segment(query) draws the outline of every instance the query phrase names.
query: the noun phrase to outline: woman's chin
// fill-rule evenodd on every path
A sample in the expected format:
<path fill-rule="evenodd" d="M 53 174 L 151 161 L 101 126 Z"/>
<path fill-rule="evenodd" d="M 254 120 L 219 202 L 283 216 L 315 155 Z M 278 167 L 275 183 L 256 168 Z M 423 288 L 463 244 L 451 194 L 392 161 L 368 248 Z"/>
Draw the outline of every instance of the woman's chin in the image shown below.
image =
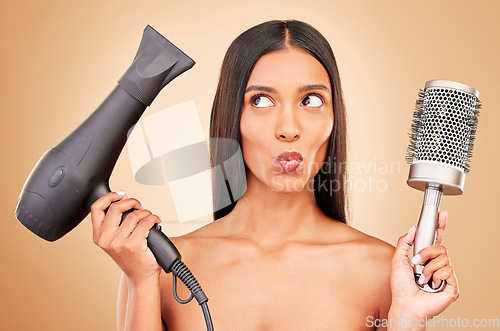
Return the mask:
<path fill-rule="evenodd" d="M 269 185 L 268 185 L 272 190 L 276 192 L 289 193 L 295 193 L 302 192 L 307 190 L 312 192 L 314 189 L 314 185 L 313 181 L 307 180 L 307 178 L 300 178 L 299 176 L 289 175 L 274 175 L 272 179 Z"/>

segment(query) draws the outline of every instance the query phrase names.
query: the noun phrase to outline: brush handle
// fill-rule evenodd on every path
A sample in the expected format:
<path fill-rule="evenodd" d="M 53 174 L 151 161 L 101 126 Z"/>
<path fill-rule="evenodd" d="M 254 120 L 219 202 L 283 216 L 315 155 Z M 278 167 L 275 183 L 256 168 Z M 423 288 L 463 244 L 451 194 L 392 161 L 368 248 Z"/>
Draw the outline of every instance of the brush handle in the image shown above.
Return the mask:
<path fill-rule="evenodd" d="M 414 256 L 423 249 L 435 243 L 436 234 L 438 223 L 438 213 L 443 192 L 443 185 L 428 183 L 426 187 L 423 205 L 417 227 L 414 248 Z M 429 292 L 441 292 L 444 288 L 446 283 L 444 280 L 437 289 L 433 289 L 429 284 L 431 280 L 427 283 L 423 285 L 418 284 L 418 280 L 427 261 L 426 262 L 414 266 L 414 272 L 415 280 L 420 289 Z"/>

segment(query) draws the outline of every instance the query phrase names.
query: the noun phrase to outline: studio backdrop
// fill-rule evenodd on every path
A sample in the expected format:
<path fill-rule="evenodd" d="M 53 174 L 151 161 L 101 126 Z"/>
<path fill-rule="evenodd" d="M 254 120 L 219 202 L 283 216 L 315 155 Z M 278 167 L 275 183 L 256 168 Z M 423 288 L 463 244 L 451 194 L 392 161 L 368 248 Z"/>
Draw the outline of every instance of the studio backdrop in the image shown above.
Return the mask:
<path fill-rule="evenodd" d="M 0 232 L 0 329 L 8 330 L 114 330 L 116 326 L 116 301 L 120 271 L 113 261 L 93 243 L 90 216 L 61 240 L 50 243 L 39 238 L 25 228 L 14 216 L 17 199 L 27 177 L 41 155 L 71 132 L 93 112 L 110 92 L 133 59 L 144 28 L 151 25 L 196 61 L 194 67 L 174 80 L 161 92 L 133 130 L 111 176 L 110 187 L 115 190 L 121 189 L 161 217 L 163 230 L 169 236 L 183 235 L 212 221 L 208 163 L 198 160 L 200 168 L 193 172 L 172 161 L 183 159 L 186 165 L 194 163 L 179 152 L 207 145 L 210 113 L 223 56 L 232 40 L 243 31 L 259 23 L 274 19 L 298 19 L 313 25 L 328 39 L 336 56 L 347 108 L 349 143 L 349 182 L 351 209 L 349 224 L 362 231 L 395 245 L 398 238 L 417 223 L 423 195 L 406 184 L 409 168 L 405 159 L 415 101 L 427 81 L 437 79 L 451 80 L 474 86 L 479 92 L 482 105 L 472 159 L 462 195 L 443 197 L 441 208 L 450 212 L 444 240 L 459 281 L 461 297 L 440 316 L 451 321 L 500 320 L 500 263 L 497 244 L 500 231 L 498 207 L 500 181 L 496 171 L 500 163 L 498 125 L 500 121 L 499 76 L 500 4 L 494 0 L 474 1 L 454 0 L 430 1 L 369 0 L 279 1 L 93 1 L 8 1 L 0 4 L 0 97 L 2 127 L 0 131 L 2 188 L 0 201 L 3 213 Z M 206 183 L 197 191 L 192 189 L 198 183 Z"/>

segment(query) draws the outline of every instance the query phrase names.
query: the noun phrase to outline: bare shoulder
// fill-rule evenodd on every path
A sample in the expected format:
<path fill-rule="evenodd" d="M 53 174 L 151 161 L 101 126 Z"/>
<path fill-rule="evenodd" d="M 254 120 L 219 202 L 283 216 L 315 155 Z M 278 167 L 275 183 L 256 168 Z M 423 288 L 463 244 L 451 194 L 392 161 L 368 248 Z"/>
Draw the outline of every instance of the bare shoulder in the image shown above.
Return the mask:
<path fill-rule="evenodd" d="M 337 247 L 332 250 L 331 259 L 337 261 L 342 264 L 343 269 L 348 276 L 351 284 L 357 284 L 350 289 L 351 293 L 362 300 L 372 316 L 386 317 L 391 303 L 391 289 L 390 285 L 391 273 L 391 262 L 395 251 L 395 247 L 385 241 L 369 235 L 343 223 L 337 223 L 331 233 L 332 238 L 337 232 L 337 242 L 332 243 L 331 247 Z M 338 256 L 341 255 L 340 262 Z"/>
<path fill-rule="evenodd" d="M 350 243 L 362 252 L 371 256 L 377 256 L 382 260 L 387 259 L 391 260 L 394 253 L 395 247 L 392 245 L 380 239 L 367 234 L 356 229 L 348 225 L 342 223 L 343 229 L 345 233 L 346 241 Z"/>
<path fill-rule="evenodd" d="M 384 282 L 388 282 L 390 275 L 390 264 L 395 250 L 394 246 L 380 239 L 362 232 L 344 223 L 337 222 L 330 231 L 331 238 L 335 238 L 332 245 L 341 247 L 342 255 L 348 257 L 350 262 L 357 265 L 358 270 L 366 269 L 367 274 L 360 274 L 361 278 L 368 275 L 372 275 L 375 271 L 378 279 L 383 279 Z"/>
<path fill-rule="evenodd" d="M 219 262 L 224 262 L 224 257 L 228 257 L 228 251 L 231 251 L 232 247 L 230 238 L 224 234 L 224 227 L 219 220 L 207 224 L 193 231 L 180 236 L 172 237 L 169 238 L 181 254 L 183 261 L 191 266 L 195 269 L 206 267 L 211 268 L 206 265 L 210 261 L 216 260 Z"/>
<path fill-rule="evenodd" d="M 216 241 L 221 238 L 221 228 L 219 222 L 215 221 L 216 222 L 211 222 L 193 231 L 180 236 L 172 237 L 170 238 L 174 245 L 179 245 L 178 250 L 185 250 L 189 251 L 201 247 L 202 245 L 209 244 Z"/>

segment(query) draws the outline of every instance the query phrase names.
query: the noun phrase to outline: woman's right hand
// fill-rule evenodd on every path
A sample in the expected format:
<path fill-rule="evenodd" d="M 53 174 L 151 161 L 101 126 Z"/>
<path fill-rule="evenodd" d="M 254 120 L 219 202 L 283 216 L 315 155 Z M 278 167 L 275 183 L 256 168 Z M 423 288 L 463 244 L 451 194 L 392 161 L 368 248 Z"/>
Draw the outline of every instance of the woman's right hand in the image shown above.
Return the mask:
<path fill-rule="evenodd" d="M 154 277 L 159 277 L 162 269 L 158 264 L 154 256 L 148 247 L 146 238 L 148 237 L 149 231 L 156 223 L 160 223 L 160 219 L 149 211 L 143 208 L 140 202 L 135 199 L 128 198 L 123 191 L 109 192 L 96 201 L 91 207 L 91 217 L 93 228 L 93 237 L 94 243 L 104 250 L 113 259 L 126 275 L 128 279 L 135 282 L 139 282 L 150 279 Z M 133 208 L 137 210 L 127 215 L 120 226 L 122 214 Z"/>

